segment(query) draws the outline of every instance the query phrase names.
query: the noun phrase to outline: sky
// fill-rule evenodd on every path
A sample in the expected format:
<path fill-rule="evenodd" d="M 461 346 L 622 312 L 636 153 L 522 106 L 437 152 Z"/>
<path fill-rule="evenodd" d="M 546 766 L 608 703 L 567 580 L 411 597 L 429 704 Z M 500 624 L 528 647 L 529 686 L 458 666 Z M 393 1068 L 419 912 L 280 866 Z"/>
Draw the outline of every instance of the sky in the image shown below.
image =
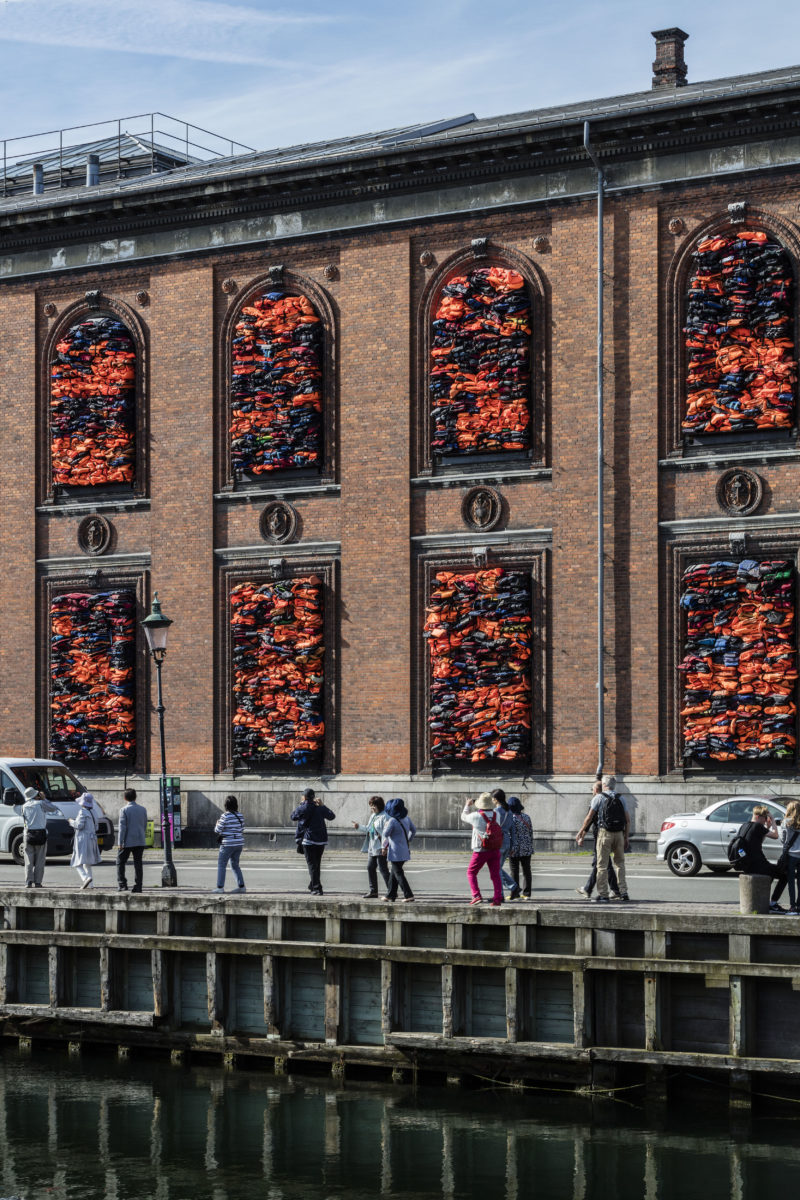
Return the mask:
<path fill-rule="evenodd" d="M 260 150 L 326 139 L 470 113 L 485 117 L 649 89 L 654 48 L 651 31 L 676 25 L 691 34 L 685 48 L 690 83 L 800 63 L 800 4 L 783 0 L 547 0 L 405 0 L 393 4 L 377 0 L 189 0 L 0 0 L 0 139 L 158 110 Z"/>

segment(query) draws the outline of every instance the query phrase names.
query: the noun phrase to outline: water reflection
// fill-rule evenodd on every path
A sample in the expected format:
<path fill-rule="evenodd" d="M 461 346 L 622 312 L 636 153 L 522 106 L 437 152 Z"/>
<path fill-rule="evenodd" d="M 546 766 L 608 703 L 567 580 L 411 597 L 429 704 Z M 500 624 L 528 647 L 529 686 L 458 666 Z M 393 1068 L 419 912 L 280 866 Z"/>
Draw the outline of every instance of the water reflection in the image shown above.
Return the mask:
<path fill-rule="evenodd" d="M 710 1107 L 678 1110 L 661 1130 L 636 1104 L 599 1103 L 548 1093 L 418 1091 L 280 1078 L 266 1074 L 197 1068 L 184 1070 L 154 1061 L 85 1057 L 76 1061 L 57 1054 L 22 1057 L 4 1050 L 0 1059 L 0 1196 L 31 1200 L 258 1200 L 402 1198 L 596 1200 L 707 1200 L 750 1197 L 794 1186 L 800 1166 L 795 1120 L 776 1126 L 756 1121 L 757 1136 L 743 1141 L 729 1130 L 723 1092 Z"/>

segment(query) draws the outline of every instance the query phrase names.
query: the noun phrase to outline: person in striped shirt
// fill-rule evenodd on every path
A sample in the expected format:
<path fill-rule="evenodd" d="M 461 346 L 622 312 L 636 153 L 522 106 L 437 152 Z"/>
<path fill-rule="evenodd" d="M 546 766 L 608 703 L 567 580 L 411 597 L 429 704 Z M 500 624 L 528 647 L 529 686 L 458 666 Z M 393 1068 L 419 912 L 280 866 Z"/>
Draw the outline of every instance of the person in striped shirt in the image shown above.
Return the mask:
<path fill-rule="evenodd" d="M 246 890 L 244 879 L 239 865 L 239 861 L 244 842 L 243 832 L 244 828 L 244 820 L 238 810 L 238 799 L 233 795 L 228 795 L 225 800 L 225 811 L 214 826 L 219 843 L 216 893 L 223 893 L 227 865 L 230 865 L 238 886 L 232 891 L 243 894 Z"/>

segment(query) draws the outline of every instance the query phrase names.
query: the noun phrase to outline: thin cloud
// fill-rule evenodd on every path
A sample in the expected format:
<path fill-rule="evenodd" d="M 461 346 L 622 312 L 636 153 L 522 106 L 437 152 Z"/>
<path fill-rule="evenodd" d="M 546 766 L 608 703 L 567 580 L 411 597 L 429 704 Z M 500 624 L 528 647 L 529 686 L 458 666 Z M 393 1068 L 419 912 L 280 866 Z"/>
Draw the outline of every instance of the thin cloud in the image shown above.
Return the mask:
<path fill-rule="evenodd" d="M 153 55 L 210 62 L 278 67 L 296 66 L 280 52 L 279 42 L 315 26 L 328 25 L 332 18 L 326 16 L 288 14 L 206 0 L 105 0 L 82 0 L 78 6 L 71 0 L 4 0 L 0 9 L 0 40 L 39 45 Z"/>

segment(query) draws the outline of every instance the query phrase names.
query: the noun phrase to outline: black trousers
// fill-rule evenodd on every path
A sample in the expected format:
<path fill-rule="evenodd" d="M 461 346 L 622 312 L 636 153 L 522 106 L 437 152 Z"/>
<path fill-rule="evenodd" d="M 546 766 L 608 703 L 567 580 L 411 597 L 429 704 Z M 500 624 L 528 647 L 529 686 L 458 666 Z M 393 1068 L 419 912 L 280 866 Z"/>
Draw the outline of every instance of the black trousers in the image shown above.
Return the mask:
<path fill-rule="evenodd" d="M 390 862 L 389 867 L 391 874 L 391 882 L 387 894 L 388 899 L 395 900 L 397 896 L 398 888 L 398 884 L 402 891 L 404 898 L 411 898 L 413 894 L 404 872 L 404 864 L 401 860 L 400 862 Z"/>
<path fill-rule="evenodd" d="M 135 846 L 131 847 L 119 847 L 117 853 L 117 872 L 118 888 L 127 888 L 126 867 L 129 857 L 133 857 L 134 875 L 134 891 L 141 891 L 143 884 L 143 858 L 144 846 Z"/>
<path fill-rule="evenodd" d="M 367 869 L 370 892 L 377 895 L 378 888 L 377 875 L 379 870 L 388 890 L 390 878 L 390 871 L 385 856 L 381 855 L 376 856 L 368 855 L 367 864 Z"/>
<path fill-rule="evenodd" d="M 531 855 L 523 855 L 521 856 L 510 856 L 509 861 L 512 877 L 516 886 L 519 887 L 519 881 L 520 867 L 521 865 L 524 878 L 524 885 L 522 890 L 525 895 L 530 895 L 532 886 L 531 867 Z"/>
<path fill-rule="evenodd" d="M 313 894 L 323 895 L 323 890 L 321 884 L 320 872 L 322 856 L 325 848 L 324 844 L 314 845 L 304 844 L 303 849 L 309 873 L 309 886 L 308 890 Z"/>

